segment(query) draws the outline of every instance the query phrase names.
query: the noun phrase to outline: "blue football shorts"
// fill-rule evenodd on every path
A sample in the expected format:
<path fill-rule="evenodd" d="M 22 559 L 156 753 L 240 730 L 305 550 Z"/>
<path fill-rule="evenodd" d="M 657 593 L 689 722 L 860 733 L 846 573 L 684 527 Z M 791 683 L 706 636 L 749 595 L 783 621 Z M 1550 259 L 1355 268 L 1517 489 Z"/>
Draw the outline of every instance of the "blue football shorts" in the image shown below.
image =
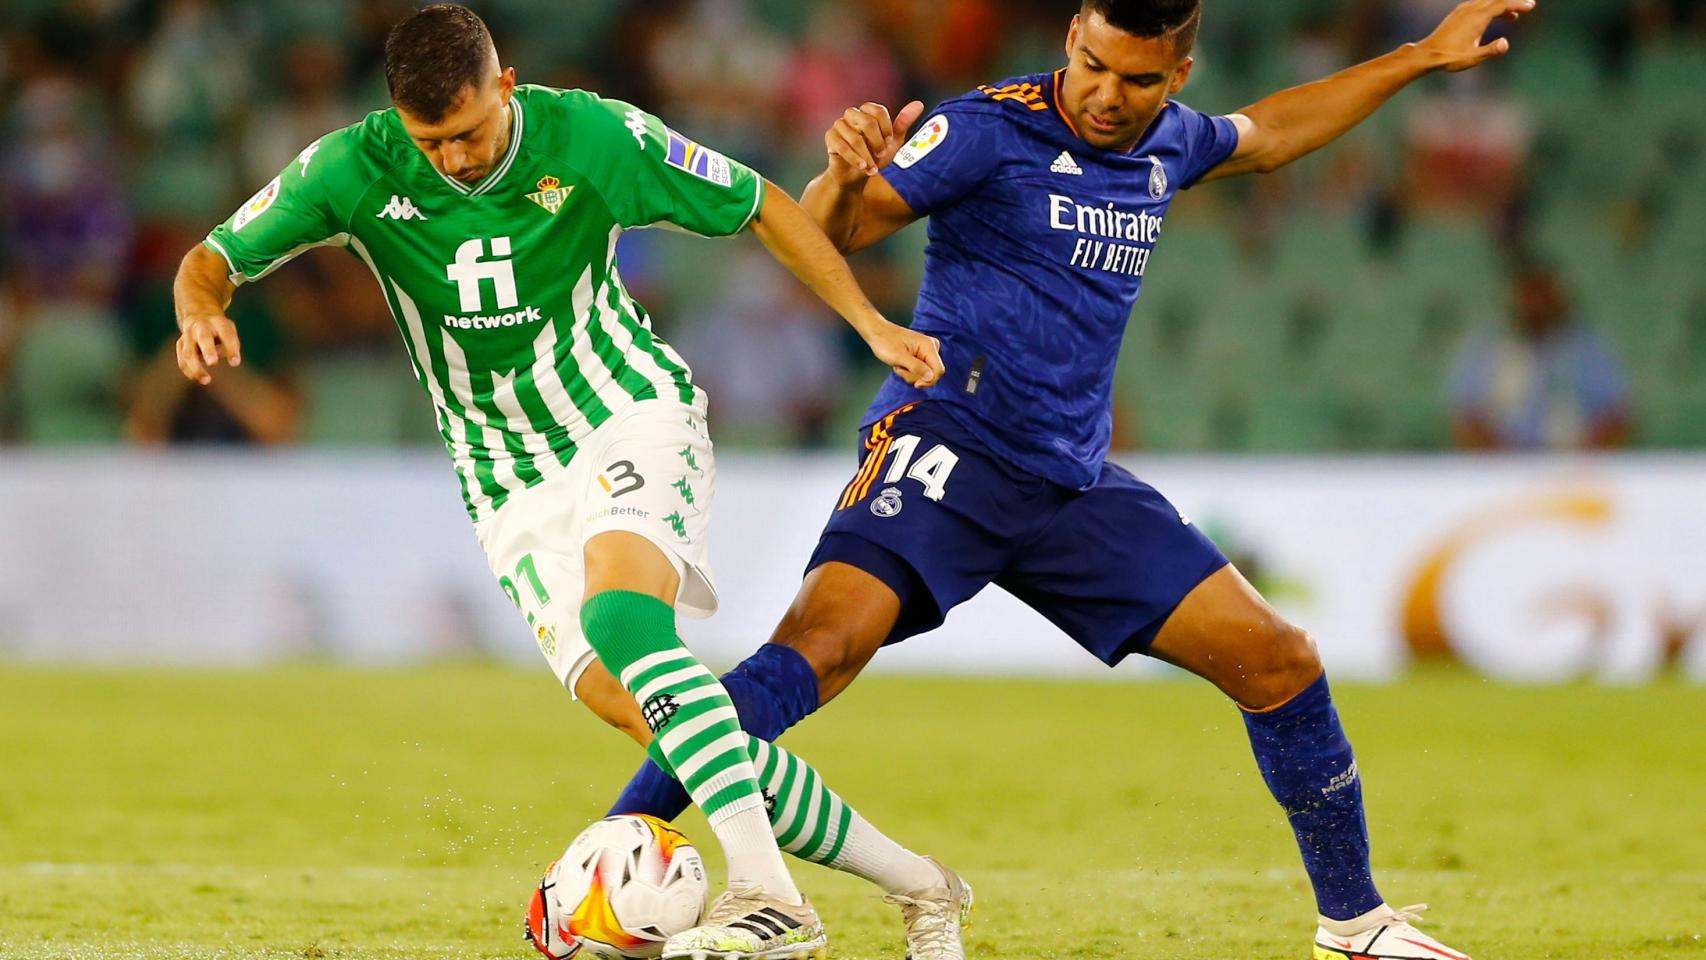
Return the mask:
<path fill-rule="evenodd" d="M 993 582 L 1040 613 L 1110 667 L 1134 652 L 1145 652 L 1173 611 L 1191 590 L 1228 562 L 1216 545 L 1153 488 L 1114 463 L 1105 463 L 1095 484 L 1084 490 L 1068 489 L 997 460 L 940 404 L 921 402 L 900 408 L 865 428 L 860 447 L 861 467 L 840 497 L 806 570 L 837 561 L 862 569 L 892 587 L 903 605 L 887 644 L 939 627 L 948 612 Z"/>

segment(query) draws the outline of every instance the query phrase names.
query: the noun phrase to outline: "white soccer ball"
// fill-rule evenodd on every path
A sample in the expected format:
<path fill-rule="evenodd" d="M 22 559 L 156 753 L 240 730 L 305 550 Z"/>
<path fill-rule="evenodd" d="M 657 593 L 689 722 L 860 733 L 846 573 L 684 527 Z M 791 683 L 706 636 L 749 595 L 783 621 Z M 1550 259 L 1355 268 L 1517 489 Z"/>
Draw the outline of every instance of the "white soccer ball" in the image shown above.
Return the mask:
<path fill-rule="evenodd" d="M 539 950 L 555 960 L 565 960 L 583 951 L 601 960 L 642 960 L 659 956 L 668 937 L 699 925 L 705 910 L 708 887 L 706 871 L 699 853 L 683 834 L 660 820 L 644 815 L 618 815 L 599 820 L 582 832 L 547 870 L 529 908 L 527 937 Z"/>

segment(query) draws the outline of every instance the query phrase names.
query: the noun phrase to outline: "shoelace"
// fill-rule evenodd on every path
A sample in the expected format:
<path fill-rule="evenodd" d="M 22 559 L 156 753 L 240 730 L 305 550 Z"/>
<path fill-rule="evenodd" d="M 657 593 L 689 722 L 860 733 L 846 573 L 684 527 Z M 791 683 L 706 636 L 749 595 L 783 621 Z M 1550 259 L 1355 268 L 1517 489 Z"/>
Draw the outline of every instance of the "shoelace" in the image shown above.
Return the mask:
<path fill-rule="evenodd" d="M 909 939 L 913 945 L 930 948 L 942 954 L 946 953 L 951 945 L 950 935 L 959 928 L 957 917 L 949 917 L 953 913 L 951 901 L 922 900 L 900 895 L 887 895 L 882 898 L 884 902 L 900 906 L 907 914 Z M 913 956 L 922 958 L 932 956 L 914 951 Z"/>
<path fill-rule="evenodd" d="M 1428 909 L 1428 904 L 1413 904 L 1396 910 L 1391 919 L 1398 922 L 1414 924 L 1421 921 L 1421 912 Z"/>

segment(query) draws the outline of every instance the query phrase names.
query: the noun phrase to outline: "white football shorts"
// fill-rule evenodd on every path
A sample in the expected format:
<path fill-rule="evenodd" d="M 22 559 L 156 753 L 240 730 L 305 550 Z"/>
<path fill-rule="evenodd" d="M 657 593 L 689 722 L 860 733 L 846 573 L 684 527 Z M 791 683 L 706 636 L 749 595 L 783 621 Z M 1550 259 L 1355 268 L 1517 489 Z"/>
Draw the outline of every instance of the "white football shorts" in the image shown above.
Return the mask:
<path fill-rule="evenodd" d="M 565 469 L 511 496 L 495 513 L 475 525 L 476 535 L 503 590 L 521 611 L 552 670 L 572 695 L 581 674 L 596 656 L 581 631 L 579 615 L 584 589 L 583 545 L 593 536 L 614 530 L 641 535 L 656 544 L 674 563 L 681 581 L 675 609 L 684 616 L 709 617 L 718 606 L 706 541 L 715 477 L 714 459 L 703 410 L 673 400 L 638 401 L 615 414 L 588 436 Z"/>

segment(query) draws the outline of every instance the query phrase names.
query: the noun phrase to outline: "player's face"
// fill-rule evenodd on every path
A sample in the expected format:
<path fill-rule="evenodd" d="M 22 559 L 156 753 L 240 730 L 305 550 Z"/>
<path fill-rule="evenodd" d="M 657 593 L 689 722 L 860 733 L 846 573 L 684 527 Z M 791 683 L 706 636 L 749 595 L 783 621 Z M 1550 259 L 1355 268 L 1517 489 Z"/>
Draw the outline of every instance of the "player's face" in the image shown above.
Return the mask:
<path fill-rule="evenodd" d="M 1183 87 L 1194 61 L 1187 55 L 1182 55 L 1168 39 L 1138 37 L 1109 25 L 1100 13 L 1074 17 L 1067 39 L 1068 60 L 1059 100 L 1082 140 L 1102 149 L 1126 150 L 1137 142 L 1170 97 Z"/>
<path fill-rule="evenodd" d="M 508 103 L 515 86 L 514 68 L 498 69 L 494 51 L 491 72 L 479 86 L 469 86 L 447 112 L 435 122 L 428 122 L 398 107 L 404 127 L 433 165 L 445 176 L 472 185 L 490 173 L 507 147 L 510 128 Z"/>

